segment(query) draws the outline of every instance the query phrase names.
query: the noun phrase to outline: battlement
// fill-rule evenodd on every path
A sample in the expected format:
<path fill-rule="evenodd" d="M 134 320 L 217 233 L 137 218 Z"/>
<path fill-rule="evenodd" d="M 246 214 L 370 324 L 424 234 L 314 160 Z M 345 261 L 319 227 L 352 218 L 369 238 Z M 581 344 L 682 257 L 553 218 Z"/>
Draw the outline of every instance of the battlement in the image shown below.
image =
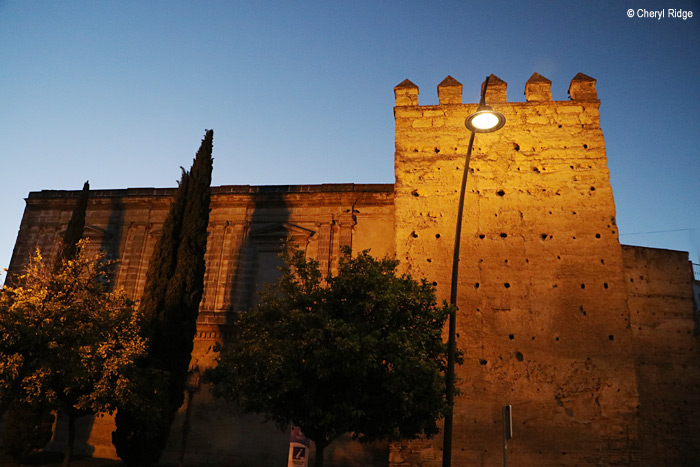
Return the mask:
<path fill-rule="evenodd" d="M 485 100 L 507 118 L 500 131 L 471 135 L 464 122 L 478 104 L 462 103 L 463 85 L 449 75 L 437 85 L 438 105 L 418 105 L 419 87 L 407 79 L 395 87 L 395 184 L 231 185 L 213 187 L 205 257 L 206 271 L 192 359 L 202 370 L 215 364 L 214 344 L 230 340 L 234 316 L 255 305 L 263 284 L 277 278 L 279 241 L 290 236 L 325 274 L 337 272 L 343 245 L 400 260 L 399 270 L 430 282 L 439 302 L 451 296 L 458 207 L 465 174 L 457 284 L 456 339 L 464 360 L 456 369 L 458 396 L 454 402 L 453 463 L 461 465 L 500 465 L 502 448 L 501 415 L 504 404 L 512 405 L 514 426 L 520 427 L 509 446 L 521 466 L 562 465 L 696 465 L 700 455 L 700 386 L 699 349 L 694 319 L 692 274 L 687 253 L 620 245 L 595 79 L 579 72 L 570 82 L 568 100 L 553 101 L 550 80 L 536 72 L 525 82 L 525 101 L 507 101 L 507 83 L 491 74 Z M 145 288 L 149 264 L 176 188 L 142 188 L 90 190 L 85 232 L 92 240 L 92 251 L 102 250 L 120 262 L 113 284 L 137 300 Z M 240 412 L 239 408 L 199 397 L 192 400 L 192 462 L 225 465 L 234 457 L 242 465 L 278 465 L 286 460 L 289 436 Z M 44 190 L 29 193 L 7 277 L 20 273 L 37 247 L 51 258 L 69 222 L 79 191 Z M 329 446 L 331 459 L 352 459 L 353 465 L 434 466 L 441 459 L 442 437 L 360 447 L 341 439 Z M 114 425 L 111 416 L 85 422 L 81 444 L 103 457 L 117 457 L 109 441 Z M 181 453 L 170 443 L 163 459 L 174 459 Z M 477 88 L 470 85 L 467 92 L 476 97 Z"/>
<path fill-rule="evenodd" d="M 595 86 L 596 80 L 582 73 L 578 73 L 571 79 L 568 91 L 571 101 L 597 101 L 598 97 Z M 526 82 L 524 92 L 527 102 L 552 102 L 551 81 L 538 73 L 534 73 Z M 449 105 L 462 104 L 462 84 L 453 77 L 448 75 L 437 87 L 439 105 Z M 413 106 L 418 106 L 419 87 L 410 80 L 406 79 L 394 88 L 396 107 Z M 489 84 L 486 94 L 486 102 L 490 104 L 498 104 L 507 103 L 507 83 L 492 73 L 489 78 Z"/>
<path fill-rule="evenodd" d="M 457 293 L 458 316 L 456 330 L 458 346 L 464 351 L 464 363 L 456 369 L 461 395 L 455 401 L 455 420 L 462 420 L 456 436 L 463 448 L 452 454 L 459 465 L 497 465 L 499 430 L 493 419 L 506 403 L 518 408 L 520 419 L 539 432 L 522 451 L 521 465 L 569 465 L 618 464 L 613 459 L 626 458 L 620 465 L 636 464 L 636 430 L 632 423 L 638 402 L 621 246 L 620 247 L 594 78 L 578 73 L 569 84 L 570 100 L 553 101 L 550 80 L 535 72 L 524 85 L 525 101 L 509 102 L 506 82 L 491 74 L 484 101 L 506 117 L 506 125 L 497 132 L 478 134 L 473 141 L 464 121 L 478 104 L 462 102 L 462 84 L 449 75 L 437 87 L 439 105 L 418 105 L 419 87 L 407 80 L 395 88 L 395 170 L 394 201 L 396 254 L 406 273 L 433 281 L 439 301 L 451 296 L 452 269 L 451 265 L 462 179 L 466 171 Z M 425 465 L 422 454 L 440 446 L 414 443 L 400 454 L 408 462 L 399 465 Z M 605 380 L 606 389 L 596 382 Z"/>

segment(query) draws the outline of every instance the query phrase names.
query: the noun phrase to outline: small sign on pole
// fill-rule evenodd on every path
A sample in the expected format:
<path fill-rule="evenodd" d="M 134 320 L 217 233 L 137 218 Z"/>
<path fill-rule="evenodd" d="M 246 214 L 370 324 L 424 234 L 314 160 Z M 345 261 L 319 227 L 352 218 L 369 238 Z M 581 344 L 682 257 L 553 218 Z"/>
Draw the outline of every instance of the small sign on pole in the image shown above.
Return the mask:
<path fill-rule="evenodd" d="M 304 436 L 299 427 L 293 427 L 290 436 L 290 446 L 288 460 L 288 467 L 308 467 L 308 461 L 309 447 L 310 443 L 308 439 Z"/>

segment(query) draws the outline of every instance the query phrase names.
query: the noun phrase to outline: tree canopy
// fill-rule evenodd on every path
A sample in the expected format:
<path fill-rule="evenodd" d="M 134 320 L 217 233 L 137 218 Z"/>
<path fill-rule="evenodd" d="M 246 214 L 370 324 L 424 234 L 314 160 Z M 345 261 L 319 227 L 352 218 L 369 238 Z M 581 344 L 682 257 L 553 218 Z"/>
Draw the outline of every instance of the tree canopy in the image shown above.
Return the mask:
<path fill-rule="evenodd" d="M 17 277 L 13 286 L 5 286 L 0 293 L 0 404 L 21 403 L 29 406 L 38 405 L 55 408 L 68 416 L 71 428 L 76 418 L 82 415 L 113 410 L 117 404 L 134 404 L 130 372 L 136 360 L 146 353 L 146 340 L 139 335 L 140 319 L 131 302 L 122 290 L 109 291 L 111 262 L 105 261 L 103 252 L 91 257 L 86 254 L 87 241 L 80 241 L 73 259 L 61 261 L 58 267 L 47 264 L 38 251 L 22 276 Z M 69 432 L 69 444 L 73 441 Z"/>
<path fill-rule="evenodd" d="M 316 444 L 318 466 L 323 464 L 323 449 L 341 434 L 348 433 L 361 441 L 409 439 L 422 435 L 430 436 L 438 432 L 437 422 L 446 410 L 445 391 L 446 344 L 442 340 L 442 330 L 449 311 L 448 304 L 437 306 L 433 287 L 424 280 L 417 281 L 406 275 L 396 276 L 397 261 L 390 259 L 376 260 L 365 251 L 352 258 L 349 248 L 344 248 L 337 275 L 323 278 L 317 261 L 306 259 L 303 252 L 294 251 L 287 255 L 282 277 L 263 292 L 261 304 L 255 309 L 240 313 L 234 325 L 234 335 L 220 354 L 217 367 L 207 371 L 206 378 L 213 383 L 214 395 L 239 403 L 245 410 L 263 414 L 282 428 L 297 426 Z"/>

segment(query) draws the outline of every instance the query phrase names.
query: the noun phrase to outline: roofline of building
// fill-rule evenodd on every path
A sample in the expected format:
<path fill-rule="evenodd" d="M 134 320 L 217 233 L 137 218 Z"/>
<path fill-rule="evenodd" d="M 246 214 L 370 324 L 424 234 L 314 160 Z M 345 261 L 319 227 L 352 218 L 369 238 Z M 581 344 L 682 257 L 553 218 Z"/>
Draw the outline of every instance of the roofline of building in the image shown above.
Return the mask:
<path fill-rule="evenodd" d="M 356 192 L 390 193 L 394 191 L 394 184 L 379 184 L 329 183 L 314 185 L 228 185 L 212 187 L 212 195 L 272 193 L 276 194 L 295 193 L 323 193 Z M 131 197 L 169 197 L 173 196 L 177 188 L 159 188 L 148 187 L 140 188 L 90 190 L 90 198 Z M 42 190 L 37 192 L 32 192 L 28 194 L 27 200 L 73 198 L 78 196 L 81 190 Z"/>

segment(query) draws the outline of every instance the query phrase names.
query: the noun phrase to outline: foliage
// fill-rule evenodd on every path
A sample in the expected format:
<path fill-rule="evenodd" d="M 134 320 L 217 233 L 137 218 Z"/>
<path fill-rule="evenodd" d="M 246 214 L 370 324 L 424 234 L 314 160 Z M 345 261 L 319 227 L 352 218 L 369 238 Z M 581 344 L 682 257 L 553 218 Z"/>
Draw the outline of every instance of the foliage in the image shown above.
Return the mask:
<path fill-rule="evenodd" d="M 139 308 L 146 318 L 145 333 L 150 339 L 148 358 L 141 362 L 145 368 L 152 368 L 162 372 L 163 378 L 142 386 L 143 393 L 153 406 L 160 408 L 160 416 L 143 417 L 139 412 L 120 408 L 116 416 L 117 429 L 113 434 L 113 440 L 120 458 L 128 465 L 145 465 L 157 462 L 164 448 L 174 415 L 184 400 L 184 392 L 196 328 L 199 305 L 203 293 L 207 229 L 209 216 L 213 131 L 207 131 L 189 172 L 184 171 L 175 197 L 163 226 L 163 233 L 156 246 L 148 268 L 146 285 Z"/>
<path fill-rule="evenodd" d="M 173 414 L 184 402 L 184 392 L 195 334 L 200 302 L 204 292 L 205 256 L 207 242 L 211 192 L 213 130 L 208 130 L 197 153 L 191 169 L 177 254 L 177 261 L 174 272 L 169 282 L 165 298 L 164 319 L 158 322 L 160 327 L 151 352 L 172 374 L 171 393 Z"/>
<path fill-rule="evenodd" d="M 43 447 L 50 441 L 53 431 L 53 425 L 55 417 L 47 406 L 25 404 L 15 401 L 6 413 L 2 440 L 4 451 L 8 454 L 17 462 L 22 458 Z"/>
<path fill-rule="evenodd" d="M 140 320 L 131 303 L 123 291 L 109 291 L 109 278 L 113 263 L 105 260 L 103 252 L 91 257 L 86 254 L 87 241 L 79 241 L 75 259 L 62 261 L 60 267 L 54 268 L 45 263 L 39 251 L 22 275 L 17 278 L 13 287 L 6 286 L 0 293 L 0 402 L 6 405 L 12 401 L 30 405 L 45 405 L 58 409 L 67 415 L 70 423 L 82 415 L 115 410 L 116 405 L 139 404 L 134 397 L 132 376 L 134 362 L 146 352 L 146 340 L 139 335 Z"/>
<path fill-rule="evenodd" d="M 353 258 L 345 247 L 336 277 L 329 276 L 323 281 L 318 262 L 305 259 L 303 252 L 295 251 L 286 257 L 287 264 L 279 281 L 263 293 L 261 304 L 255 309 L 240 314 L 235 324 L 235 336 L 220 355 L 217 367 L 206 372 L 206 378 L 214 384 L 214 395 L 239 403 L 245 410 L 264 414 L 283 428 L 293 425 L 300 427 L 306 436 L 315 442 L 322 461 L 323 448 L 345 432 L 362 441 L 385 439 L 394 440 L 438 433 L 436 422 L 446 410 L 445 391 L 446 346 L 441 339 L 442 329 L 450 309 L 448 305 L 437 306 L 433 287 L 424 280 L 417 282 L 407 275 L 396 276 L 397 261 L 389 259 L 376 260 L 365 251 Z"/>

